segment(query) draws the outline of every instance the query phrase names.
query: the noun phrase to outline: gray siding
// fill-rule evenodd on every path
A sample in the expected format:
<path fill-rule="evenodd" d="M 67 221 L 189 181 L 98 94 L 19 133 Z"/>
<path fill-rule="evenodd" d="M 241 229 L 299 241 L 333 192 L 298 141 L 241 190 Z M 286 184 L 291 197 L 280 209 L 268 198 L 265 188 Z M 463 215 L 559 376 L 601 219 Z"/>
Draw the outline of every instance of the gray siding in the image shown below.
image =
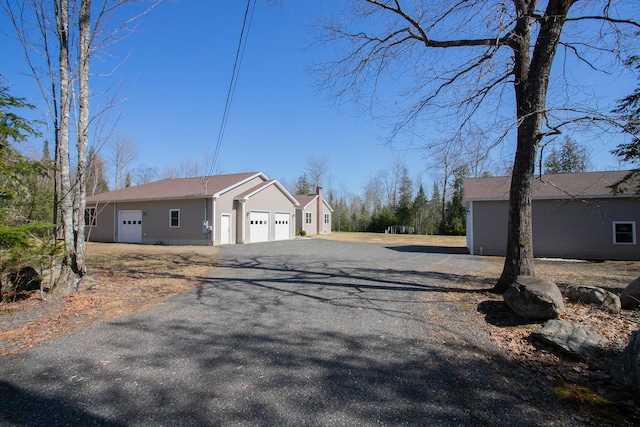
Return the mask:
<path fill-rule="evenodd" d="M 142 210 L 142 244 L 184 245 L 213 245 L 212 233 L 202 233 L 202 223 L 206 219 L 211 223 L 211 214 L 210 199 L 189 199 L 187 200 L 161 201 L 122 202 L 105 205 L 98 205 L 98 225 L 89 229 L 86 234 L 90 241 L 103 242 L 116 242 L 118 238 L 117 212 L 123 210 Z M 169 213 L 171 209 L 180 209 L 180 227 L 169 227 Z M 210 204 L 205 209 L 206 203 Z"/>
<path fill-rule="evenodd" d="M 215 245 L 219 245 L 221 241 L 221 231 L 220 233 L 222 213 L 231 215 L 231 243 L 234 244 L 241 241 L 241 236 L 238 229 L 238 215 L 242 214 L 237 210 L 241 209 L 241 203 L 234 201 L 234 197 L 264 182 L 264 180 L 259 177 L 255 177 L 255 178 L 242 185 L 235 187 L 231 190 L 221 195 L 215 202 L 215 223 L 214 227 L 215 237 Z"/>
<path fill-rule="evenodd" d="M 313 235 L 318 234 L 318 221 L 320 221 L 321 229 L 321 234 L 331 234 L 332 231 L 331 226 L 331 212 L 322 201 L 322 208 L 321 217 L 318 219 L 318 209 L 317 205 L 319 200 L 318 198 L 310 203 L 303 209 L 297 209 L 296 226 L 299 230 L 305 230 L 307 235 Z M 307 212 L 311 212 L 311 223 L 306 223 L 305 216 Z M 328 225 L 324 223 L 324 214 L 329 214 L 330 216 Z"/>
<path fill-rule="evenodd" d="M 295 215 L 295 209 L 291 200 L 274 185 L 270 186 L 255 194 L 246 201 L 246 211 L 245 215 L 253 210 L 265 212 L 270 212 L 269 239 L 271 241 L 275 240 L 275 228 L 274 224 L 275 218 L 275 213 L 289 213 L 291 217 L 289 222 L 290 230 L 289 234 L 291 238 L 295 237 L 294 221 Z M 245 231 L 245 235 L 248 241 L 251 241 L 250 234 L 250 222 L 246 217 L 244 223 Z"/>
<path fill-rule="evenodd" d="M 640 200 L 628 198 L 601 199 L 534 200 L 532 207 L 534 256 L 587 259 L 640 260 L 640 247 L 638 243 L 638 226 L 640 226 Z M 504 256 L 506 246 L 508 211 L 508 201 L 474 201 L 473 206 L 473 253 L 478 254 Z M 613 244 L 613 221 L 636 221 L 636 245 Z"/>

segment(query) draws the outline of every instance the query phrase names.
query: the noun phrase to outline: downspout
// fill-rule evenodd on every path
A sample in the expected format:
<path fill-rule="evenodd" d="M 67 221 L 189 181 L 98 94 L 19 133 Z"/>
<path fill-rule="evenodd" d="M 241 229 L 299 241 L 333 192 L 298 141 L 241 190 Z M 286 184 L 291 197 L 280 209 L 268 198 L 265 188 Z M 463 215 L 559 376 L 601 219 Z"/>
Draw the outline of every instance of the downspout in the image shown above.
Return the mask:
<path fill-rule="evenodd" d="M 475 255 L 474 250 L 473 233 L 474 235 L 473 224 L 473 201 L 469 201 L 467 204 L 466 231 L 467 245 L 470 255 Z"/>
<path fill-rule="evenodd" d="M 245 203 L 246 201 L 245 199 L 241 199 L 242 210 L 241 219 L 241 243 L 243 244 L 245 243 L 246 233 L 246 217 L 245 219 L 246 211 L 246 207 Z"/>
<path fill-rule="evenodd" d="M 317 191 L 316 193 L 318 197 L 317 204 L 317 234 L 322 234 L 323 226 L 323 219 L 322 214 L 323 208 L 322 204 L 323 202 L 322 187 L 317 186 Z"/>
<path fill-rule="evenodd" d="M 212 238 L 213 244 L 215 247 L 216 231 L 217 233 L 216 222 L 216 199 L 217 199 L 214 195 L 212 198 L 212 217 L 211 215 L 212 223 Z"/>
<path fill-rule="evenodd" d="M 118 239 L 118 234 L 117 236 L 118 229 L 117 224 L 118 226 L 117 209 L 117 203 L 113 203 L 113 234 L 114 238 L 113 240 L 116 244 L 119 240 Z"/>

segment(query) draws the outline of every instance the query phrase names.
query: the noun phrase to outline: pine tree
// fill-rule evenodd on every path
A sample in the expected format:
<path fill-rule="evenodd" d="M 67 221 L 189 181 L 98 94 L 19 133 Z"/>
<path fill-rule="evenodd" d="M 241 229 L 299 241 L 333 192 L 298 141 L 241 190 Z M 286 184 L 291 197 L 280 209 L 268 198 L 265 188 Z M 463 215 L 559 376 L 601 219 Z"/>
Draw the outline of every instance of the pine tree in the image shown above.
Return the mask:
<path fill-rule="evenodd" d="M 558 148 L 553 147 L 551 152 L 544 161 L 544 174 L 571 173 L 586 172 L 588 169 L 588 157 L 585 148 L 581 146 L 574 140 L 566 135 L 562 145 Z"/>
<path fill-rule="evenodd" d="M 466 165 L 456 169 L 454 172 L 454 176 L 453 195 L 450 201 L 447 202 L 445 213 L 440 229 L 443 234 L 452 235 L 464 235 L 466 230 L 466 210 L 463 204 L 463 181 L 468 173 L 468 169 Z"/>
<path fill-rule="evenodd" d="M 404 167 L 401 175 L 399 191 L 398 190 L 399 195 L 395 211 L 395 215 L 398 222 L 397 225 L 408 226 L 412 224 L 412 210 L 413 184 L 410 178 L 409 179 L 407 168 Z"/>
<path fill-rule="evenodd" d="M 294 189 L 294 194 L 301 195 L 306 195 L 311 194 L 311 185 L 306 174 L 304 174 L 300 176 L 296 182 Z"/>
<path fill-rule="evenodd" d="M 423 187 L 421 183 L 417 195 L 413 203 L 413 215 L 415 230 L 417 234 L 426 234 L 428 213 L 428 201 L 425 194 Z"/>
<path fill-rule="evenodd" d="M 613 193 L 619 193 L 627 190 L 628 185 L 632 183 L 634 178 L 640 177 L 640 83 L 632 94 L 618 101 L 618 105 L 613 112 L 621 115 L 621 120 L 625 121 L 624 131 L 632 136 L 631 142 L 621 144 L 612 152 L 621 160 L 636 166 L 618 182 L 611 186 Z M 627 61 L 627 65 L 636 69 L 640 79 L 640 56 L 634 56 Z M 635 192 L 640 195 L 640 180 L 636 184 Z"/>

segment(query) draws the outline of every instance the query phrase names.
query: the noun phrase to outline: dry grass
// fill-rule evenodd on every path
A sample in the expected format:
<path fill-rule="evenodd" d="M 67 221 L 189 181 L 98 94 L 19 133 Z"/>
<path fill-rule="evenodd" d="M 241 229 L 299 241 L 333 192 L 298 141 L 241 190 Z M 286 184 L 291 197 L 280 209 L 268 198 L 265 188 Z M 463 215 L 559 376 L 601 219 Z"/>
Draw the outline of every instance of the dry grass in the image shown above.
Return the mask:
<path fill-rule="evenodd" d="M 36 346 L 50 339 L 64 335 L 75 330 L 92 326 L 102 321 L 126 315 L 155 304 L 168 297 L 193 288 L 197 283 L 198 278 L 205 276 L 212 271 L 218 260 L 218 249 L 211 247 L 173 247 L 138 245 L 88 243 L 87 248 L 87 265 L 89 274 L 81 284 L 79 294 L 57 299 L 40 299 L 38 294 L 27 300 L 0 305 L 0 356 L 14 354 Z"/>
<path fill-rule="evenodd" d="M 419 235 L 397 234 L 369 233 L 343 232 L 333 232 L 332 234 L 324 235 L 314 235 L 314 238 L 329 240 L 378 244 L 418 245 L 457 248 L 466 248 L 466 236 L 460 236 Z"/>

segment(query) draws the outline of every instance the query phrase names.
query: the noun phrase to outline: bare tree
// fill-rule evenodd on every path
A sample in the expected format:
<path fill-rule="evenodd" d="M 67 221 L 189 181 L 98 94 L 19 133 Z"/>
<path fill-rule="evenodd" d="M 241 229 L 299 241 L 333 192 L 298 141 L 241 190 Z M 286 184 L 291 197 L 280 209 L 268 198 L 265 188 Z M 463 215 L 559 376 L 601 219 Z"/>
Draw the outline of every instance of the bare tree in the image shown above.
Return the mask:
<path fill-rule="evenodd" d="M 329 161 L 328 156 L 324 155 L 322 156 L 311 156 L 307 157 L 307 162 L 306 173 L 310 180 L 314 188 L 320 186 L 324 177 L 325 177 L 329 170 Z"/>
<path fill-rule="evenodd" d="M 379 172 L 371 176 L 365 185 L 364 190 L 364 202 L 365 208 L 369 213 L 374 214 L 378 213 L 382 208 L 384 204 L 384 171 L 379 171 Z"/>
<path fill-rule="evenodd" d="M 136 143 L 129 135 L 123 134 L 116 135 L 107 142 L 107 147 L 109 154 L 109 161 L 113 170 L 114 190 L 124 188 L 125 177 L 130 171 L 131 166 L 138 156 L 138 151 Z"/>
<path fill-rule="evenodd" d="M 434 145 L 429 156 L 428 155 L 427 161 L 434 173 L 435 177 L 435 181 L 441 191 L 441 197 L 438 202 L 440 205 L 440 210 L 439 214 L 442 219 L 445 215 L 446 205 L 450 197 L 449 192 L 452 188 L 454 179 L 455 170 L 462 166 L 466 161 L 469 148 L 465 148 L 465 143 L 459 138 L 451 140 L 446 140 Z"/>
<path fill-rule="evenodd" d="M 157 4 L 156 0 L 143 5 L 143 11 L 126 17 L 121 11 L 122 7 L 139 3 L 116 0 L 56 0 L 52 2 L 43 0 L 20 1 L 16 0 L 1 0 L 0 6 L 9 19 L 21 44 L 29 72 L 33 76 L 48 107 L 49 122 L 55 143 L 55 162 L 56 166 L 55 183 L 54 221 L 59 227 L 64 243 L 60 272 L 55 287 L 62 293 L 77 292 L 79 284 L 86 271 L 84 260 L 84 213 L 86 202 L 86 178 L 91 117 L 90 104 L 90 63 L 93 55 L 131 33 L 136 18 L 149 11 Z M 75 141 L 75 171 L 72 171 L 73 162 L 70 147 L 73 137 Z M 107 22 L 117 23 L 114 27 L 108 27 Z"/>
<path fill-rule="evenodd" d="M 140 165 L 131 171 L 132 177 L 132 185 L 140 185 L 152 182 L 156 180 L 159 175 L 157 168 L 146 165 Z"/>
<path fill-rule="evenodd" d="M 431 120 L 444 119 L 441 127 L 454 128 L 455 136 L 472 120 L 483 114 L 487 106 L 508 106 L 516 113 L 510 124 L 516 131 L 515 156 L 512 173 L 506 257 L 502 274 L 495 287 L 498 292 L 505 291 L 518 275 L 534 275 L 531 215 L 531 192 L 538 148 L 544 137 L 561 132 L 564 127 L 585 120 L 592 122 L 603 118 L 581 99 L 559 98 L 563 91 L 553 91 L 553 108 L 547 104 L 552 66 L 559 47 L 564 48 L 565 60 L 586 66 L 587 71 L 599 72 L 597 60 L 608 56 L 609 64 L 620 60 L 618 55 L 640 26 L 634 18 L 638 16 L 637 1 L 602 1 L 550 0 L 543 2 L 532 0 L 475 0 L 454 2 L 383 0 L 363 0 L 349 3 L 351 18 L 331 20 L 320 28 L 319 41 L 333 44 L 345 51 L 337 60 L 325 63 L 323 78 L 329 90 L 341 97 L 352 95 L 357 102 L 369 93 L 369 107 L 386 93 L 377 85 L 398 84 L 399 76 L 412 76 L 414 85 L 402 89 L 394 99 L 402 108 L 404 99 L 408 100 L 392 133 L 392 138 L 425 118 Z M 513 89 L 515 102 L 507 99 L 509 84 Z M 562 85 L 571 79 L 568 74 L 555 82 Z M 510 135 L 507 128 L 502 137 Z"/>

